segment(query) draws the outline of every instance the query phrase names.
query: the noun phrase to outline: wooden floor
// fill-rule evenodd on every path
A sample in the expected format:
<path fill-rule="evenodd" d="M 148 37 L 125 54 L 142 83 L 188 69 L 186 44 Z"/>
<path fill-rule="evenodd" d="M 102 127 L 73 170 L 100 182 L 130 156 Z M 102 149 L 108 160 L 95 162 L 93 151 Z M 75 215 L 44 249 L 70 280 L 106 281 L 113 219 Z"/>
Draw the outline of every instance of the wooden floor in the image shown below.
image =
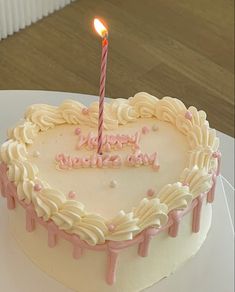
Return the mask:
<path fill-rule="evenodd" d="M 110 43 L 107 86 L 106 95 L 112 97 L 129 97 L 139 91 L 145 91 L 160 97 L 167 95 L 181 98 L 187 105 L 193 105 L 207 112 L 212 126 L 232 136 L 234 135 L 234 86 L 233 31 L 233 0 L 227 0 L 129 0 L 77 0 L 73 4 L 7 39 L 0 42 L 0 89 L 40 89 L 98 94 L 100 55 L 100 38 L 93 32 L 91 24 L 94 16 L 101 16 L 108 22 L 110 34 Z"/>

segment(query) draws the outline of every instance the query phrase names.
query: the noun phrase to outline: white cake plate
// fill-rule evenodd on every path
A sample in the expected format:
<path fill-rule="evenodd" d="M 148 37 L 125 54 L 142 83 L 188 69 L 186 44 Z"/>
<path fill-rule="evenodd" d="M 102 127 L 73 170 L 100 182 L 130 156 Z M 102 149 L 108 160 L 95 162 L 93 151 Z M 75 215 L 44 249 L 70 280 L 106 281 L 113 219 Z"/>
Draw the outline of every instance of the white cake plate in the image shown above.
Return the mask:
<path fill-rule="evenodd" d="M 215 202 L 213 204 L 213 223 L 207 239 L 197 255 L 189 261 L 172 275 L 148 289 L 144 290 L 147 292 L 171 292 L 175 291 L 180 292 L 234 292 L 234 239 L 233 224 L 231 216 L 233 209 L 227 199 L 227 190 L 230 190 L 230 194 L 229 201 L 232 202 L 232 191 L 228 184 L 222 182 L 225 180 L 218 176 L 218 179 Z M 39 292 L 43 291 L 58 292 L 71 292 L 71 290 L 65 287 L 45 274 L 34 265 L 20 249 L 8 229 L 8 212 L 15 212 L 7 210 L 5 199 L 0 199 L 0 291 L 19 292 Z M 22 116 L 27 106 L 34 103 L 43 103 L 58 104 L 63 100 L 67 98 L 75 99 L 88 104 L 98 98 L 96 97 L 87 95 L 53 92 L 31 91 L 0 91 L 0 144 L 4 141 L 6 129 L 18 121 Z M 226 135 L 220 134 L 222 141 L 221 145 L 222 147 L 221 152 L 225 151 L 225 162 L 227 157 L 227 163 L 223 163 L 222 173 L 230 183 L 234 169 L 232 163 L 234 162 L 227 152 L 228 147 L 232 151 L 234 141 L 228 139 Z M 230 146 L 226 141 L 230 141 Z"/>

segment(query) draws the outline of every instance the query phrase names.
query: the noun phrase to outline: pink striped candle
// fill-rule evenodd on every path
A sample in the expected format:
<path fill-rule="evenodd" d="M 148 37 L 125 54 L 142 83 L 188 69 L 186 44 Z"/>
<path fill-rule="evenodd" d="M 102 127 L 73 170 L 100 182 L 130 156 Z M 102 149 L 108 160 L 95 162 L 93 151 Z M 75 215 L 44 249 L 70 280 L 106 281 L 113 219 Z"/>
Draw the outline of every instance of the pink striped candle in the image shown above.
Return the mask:
<path fill-rule="evenodd" d="M 98 146 L 97 153 L 101 155 L 102 153 L 103 138 L 104 118 L 104 100 L 105 92 L 106 72 L 107 63 L 108 47 L 108 32 L 104 25 L 103 24 L 99 19 L 95 18 L 94 21 L 94 26 L 99 35 L 102 37 L 102 49 L 101 66 L 100 81 L 99 102 L 99 109 L 98 130 Z"/>

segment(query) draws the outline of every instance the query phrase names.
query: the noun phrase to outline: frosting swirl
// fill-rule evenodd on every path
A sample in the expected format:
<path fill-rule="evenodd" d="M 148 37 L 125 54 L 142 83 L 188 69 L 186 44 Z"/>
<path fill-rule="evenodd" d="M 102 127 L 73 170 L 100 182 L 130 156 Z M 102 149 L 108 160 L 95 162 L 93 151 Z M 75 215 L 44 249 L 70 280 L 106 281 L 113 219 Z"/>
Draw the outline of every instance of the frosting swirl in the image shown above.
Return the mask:
<path fill-rule="evenodd" d="M 8 176 L 10 181 L 14 181 L 17 186 L 19 182 L 27 179 L 32 181 L 35 180 L 38 174 L 38 170 L 37 166 L 27 161 L 13 160 L 11 164 L 9 165 Z"/>
<path fill-rule="evenodd" d="M 119 124 L 123 125 L 133 121 L 137 119 L 138 118 L 138 114 L 132 106 L 130 105 L 128 100 L 122 99 L 117 99 L 111 102 L 113 103 L 110 104 L 110 108 L 112 115 L 114 115 L 117 120 L 118 120 Z"/>
<path fill-rule="evenodd" d="M 206 113 L 203 111 L 198 111 L 195 107 L 191 106 L 190 105 L 187 112 L 183 112 L 177 115 L 176 120 L 176 126 L 180 132 L 181 130 L 181 132 L 186 135 L 192 130 L 193 126 L 196 126 L 201 127 L 205 125 L 207 127 L 209 126 L 208 122 L 206 119 Z M 188 118 L 187 117 L 188 114 L 190 117 L 190 119 Z"/>
<path fill-rule="evenodd" d="M 206 172 L 215 171 L 217 167 L 217 159 L 213 158 L 212 154 L 213 154 L 212 150 L 208 147 L 209 148 L 201 148 L 195 149 L 190 152 L 189 159 L 188 168 L 192 168 L 196 165 L 197 165 L 199 169 L 204 168 L 208 171 Z"/>
<path fill-rule="evenodd" d="M 58 212 L 60 208 L 66 201 L 66 199 L 64 195 L 60 192 L 56 190 L 48 188 L 44 188 L 46 189 L 43 189 L 39 192 L 33 192 L 32 195 L 32 200 L 35 207 L 36 212 L 39 217 L 43 217 L 44 220 L 47 221 L 51 218 L 52 215 Z"/>
<path fill-rule="evenodd" d="M 19 141 L 15 141 L 11 139 L 9 140 L 8 140 L 1 146 L 0 153 L 0 157 L 3 162 L 7 163 L 11 163 L 12 160 L 26 160 L 27 152 L 25 144 L 21 144 L 17 142 Z"/>
<path fill-rule="evenodd" d="M 85 241 L 92 246 L 97 244 L 101 244 L 105 242 L 107 231 L 108 231 L 105 222 L 104 218 L 96 214 L 85 214 L 81 219 L 80 221 L 76 221 L 73 226 L 72 233 L 78 234 L 80 238 Z"/>
<path fill-rule="evenodd" d="M 157 198 L 150 200 L 146 199 L 148 198 L 144 198 L 141 202 L 138 207 L 134 209 L 134 216 L 139 219 L 138 224 L 137 224 L 141 231 L 142 230 L 150 226 L 154 226 L 158 228 L 163 225 L 167 223 L 168 216 L 167 215 L 168 208 L 167 205 L 161 203 L 159 199 Z"/>
<path fill-rule="evenodd" d="M 76 201 L 70 200 L 63 203 L 63 204 L 60 208 L 60 212 L 54 213 L 51 218 L 59 228 L 60 229 L 64 230 L 69 231 L 72 229 L 74 224 L 80 222 L 82 217 L 84 214 L 84 206 L 80 203 Z"/>
<path fill-rule="evenodd" d="M 65 121 L 69 124 L 80 124 L 89 123 L 89 116 L 83 114 L 83 110 L 87 108 L 84 105 L 77 101 L 71 100 L 66 100 L 60 105 L 59 110 L 60 112 Z"/>
<path fill-rule="evenodd" d="M 204 193 L 208 192 L 212 185 L 212 175 L 207 172 L 205 168 L 201 169 L 198 168 L 198 166 L 194 166 L 194 167 L 190 169 L 188 168 L 184 169 L 180 179 L 182 183 L 187 183 L 189 186 L 190 193 L 192 194 L 194 198 L 203 193 Z"/>
<path fill-rule="evenodd" d="M 140 229 L 137 225 L 138 219 L 134 217 L 132 212 L 130 213 L 125 213 L 124 211 L 120 211 L 118 215 L 111 221 L 108 224 L 109 228 L 110 226 L 114 227 L 109 229 L 109 231 L 106 237 L 109 240 L 120 241 L 129 240 L 133 239 L 133 232 L 137 231 Z"/>
<path fill-rule="evenodd" d="M 159 120 L 170 122 L 170 123 L 175 124 L 176 122 L 176 118 L 179 114 L 183 113 L 183 115 L 186 111 L 186 108 L 184 104 L 179 100 L 175 98 L 168 97 L 166 96 L 158 102 L 156 109 L 156 115 Z"/>
<path fill-rule="evenodd" d="M 8 138 L 13 140 L 17 140 L 18 142 L 28 144 L 32 144 L 34 140 L 34 139 L 37 135 L 39 130 L 38 127 L 34 124 L 30 122 L 26 121 L 24 121 L 24 122 L 18 125 L 14 128 L 9 130 L 8 133 Z"/>
<path fill-rule="evenodd" d="M 191 131 L 187 134 L 188 141 L 192 149 L 200 147 L 206 148 L 205 147 L 211 148 L 212 151 L 217 151 L 219 146 L 219 140 L 217 136 L 216 138 L 216 132 L 214 129 L 210 129 L 206 124 L 200 127 L 197 125 L 192 126 L 192 127 Z"/>
<path fill-rule="evenodd" d="M 174 209 L 181 209 L 186 208 L 191 201 L 192 199 L 192 195 L 190 194 L 188 186 L 181 185 L 183 184 L 179 182 L 173 184 L 169 184 L 163 187 L 157 195 L 157 196 L 160 200 L 161 203 L 166 204 L 168 208 L 168 212 L 169 212 Z"/>
<path fill-rule="evenodd" d="M 20 181 L 17 186 L 17 193 L 19 200 L 25 200 L 26 203 L 29 204 L 31 203 L 32 194 L 34 191 L 34 182 L 27 179 L 26 180 Z"/>
<path fill-rule="evenodd" d="M 60 111 L 57 107 L 43 104 L 36 104 L 31 106 L 30 106 L 26 112 L 25 116 L 26 120 L 30 121 L 36 125 L 39 126 L 40 130 L 45 131 L 51 128 L 53 128 L 57 125 L 63 124 L 66 122 L 65 121 Z"/>
<path fill-rule="evenodd" d="M 158 98 L 155 97 L 145 92 L 140 92 L 136 94 L 135 93 L 134 97 L 129 98 L 129 103 L 134 109 L 138 114 L 139 117 L 143 117 L 147 118 L 150 117 L 155 116 L 155 113 L 156 107 L 159 101 Z"/>

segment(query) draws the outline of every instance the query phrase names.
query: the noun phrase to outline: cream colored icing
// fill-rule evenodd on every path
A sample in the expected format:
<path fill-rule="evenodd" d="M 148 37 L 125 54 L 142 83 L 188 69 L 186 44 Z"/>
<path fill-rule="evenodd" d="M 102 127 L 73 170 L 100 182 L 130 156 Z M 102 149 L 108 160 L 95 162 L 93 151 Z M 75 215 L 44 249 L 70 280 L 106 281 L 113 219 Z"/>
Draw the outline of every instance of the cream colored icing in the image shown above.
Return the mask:
<path fill-rule="evenodd" d="M 8 164 L 12 162 L 14 160 L 26 160 L 27 154 L 27 152 L 25 144 L 19 142 L 12 139 L 8 140 L 1 146 L 1 152 L 0 150 L 1 156 L 1 160 L 6 163 Z"/>
<path fill-rule="evenodd" d="M 8 133 L 8 138 L 11 139 L 16 140 L 22 143 L 27 144 L 32 144 L 34 140 L 34 139 L 37 135 L 39 130 L 38 126 L 30 122 L 26 121 L 23 121 L 25 122 L 19 124 L 14 128 L 9 130 Z"/>
<path fill-rule="evenodd" d="M 133 233 L 137 231 L 139 231 L 139 227 L 137 225 L 139 219 L 138 218 L 134 218 L 134 214 L 131 212 L 126 214 L 124 211 L 120 211 L 118 215 L 111 221 L 110 221 L 108 225 L 113 225 L 114 229 L 108 233 L 106 238 L 110 240 L 116 241 L 129 240 L 133 239 Z"/>
<path fill-rule="evenodd" d="M 40 130 L 45 131 L 56 126 L 57 125 L 64 124 L 65 122 L 64 117 L 63 119 L 62 113 L 59 109 L 59 108 L 53 106 L 40 104 L 36 104 L 29 107 L 25 114 L 25 119 L 32 122 L 33 123 L 38 126 L 39 126 Z"/>
<path fill-rule="evenodd" d="M 144 92 L 139 92 L 141 93 L 137 93 L 134 97 L 129 98 L 129 103 L 138 114 L 138 116 L 143 118 L 147 118 L 155 116 L 155 113 L 156 107 L 158 103 L 158 99 L 155 97 L 151 95 Z"/>
<path fill-rule="evenodd" d="M 161 202 L 168 206 L 168 211 L 170 211 L 174 209 L 183 209 L 187 207 L 191 201 L 192 199 L 192 195 L 189 191 L 189 187 L 187 186 L 182 185 L 182 183 L 178 182 L 173 184 L 169 184 L 163 187 L 157 195 Z"/>
<path fill-rule="evenodd" d="M 119 124 L 124 125 L 128 123 L 129 122 L 135 121 L 138 117 L 139 115 L 134 108 L 130 105 L 128 100 L 119 98 L 115 100 L 111 103 L 110 108 L 112 115 L 114 115 L 117 121 L 118 119 L 119 123 Z"/>
<path fill-rule="evenodd" d="M 139 218 L 138 227 L 139 227 L 141 231 L 150 226 L 154 226 L 158 228 L 158 227 L 163 226 L 167 223 L 168 218 L 166 214 L 168 213 L 168 206 L 165 204 L 161 203 L 161 201 L 157 198 L 150 200 L 146 199 L 148 198 L 144 198 L 141 202 L 138 207 L 134 209 L 134 217 Z"/>
<path fill-rule="evenodd" d="M 10 166 L 9 164 L 8 176 L 10 181 L 14 181 L 17 186 L 20 181 L 24 181 L 28 179 L 28 180 L 33 181 L 35 180 L 38 174 L 38 170 L 37 166 L 27 161 L 16 160 L 12 160 Z"/>
<path fill-rule="evenodd" d="M 189 189 L 194 198 L 200 194 L 208 192 L 212 185 L 212 175 L 207 172 L 205 168 L 201 168 L 200 170 L 196 164 L 192 169 L 186 168 L 183 172 L 180 178 L 182 182 L 190 184 L 189 185 Z"/>
<path fill-rule="evenodd" d="M 132 208 L 132 212 L 121 211 L 111 221 L 95 213 L 88 213 L 82 204 L 74 200 L 68 200 L 65 194 L 42 183 L 43 188 L 36 193 L 33 187 L 39 180 L 36 166 L 31 162 L 26 161 L 29 155 L 26 145 L 32 143 L 40 133 L 38 129 L 43 132 L 63 124 L 77 124 L 93 126 L 97 125 L 98 111 L 98 103 L 91 104 L 85 112 L 83 104 L 73 101 L 66 101 L 59 107 L 44 105 L 34 105 L 29 108 L 24 116 L 26 120 L 22 125 L 18 126 L 10 132 L 10 139 L 3 144 L 0 150 L 1 160 L 9 166 L 9 176 L 16 184 L 19 198 L 28 202 L 32 201 L 38 216 L 42 217 L 46 220 L 52 219 L 60 228 L 72 233 L 78 234 L 80 238 L 92 245 L 103 243 L 107 238 L 115 241 L 132 239 L 134 235 L 149 226 L 163 226 L 167 219 L 168 212 L 174 209 L 186 208 L 192 199 L 204 192 L 208 191 L 211 186 L 211 176 L 208 172 L 215 168 L 213 164 L 215 160 L 209 153 L 218 150 L 219 141 L 214 130 L 210 129 L 204 112 L 198 111 L 193 107 L 188 108 L 192 116 L 191 120 L 184 118 L 187 110 L 183 103 L 176 98 L 165 97 L 160 100 L 146 93 L 139 93 L 127 100 L 115 100 L 105 106 L 105 129 L 116 129 L 120 125 L 135 121 L 139 117 L 144 118 L 157 117 L 158 120 L 170 123 L 187 136 L 188 142 L 192 151 L 189 157 L 188 167 L 183 170 L 178 182 L 164 186 L 157 193 L 157 198 L 149 199 L 143 199 Z M 115 230 L 109 231 L 108 226 L 111 222 L 115 226 Z M 189 187 L 181 184 L 187 183 Z"/>
<path fill-rule="evenodd" d="M 176 121 L 177 115 L 181 114 L 186 112 L 186 108 L 184 104 L 179 100 L 175 98 L 167 97 L 165 97 L 160 100 L 156 109 L 156 115 L 158 119 L 169 122 L 173 124 L 176 124 Z"/>

